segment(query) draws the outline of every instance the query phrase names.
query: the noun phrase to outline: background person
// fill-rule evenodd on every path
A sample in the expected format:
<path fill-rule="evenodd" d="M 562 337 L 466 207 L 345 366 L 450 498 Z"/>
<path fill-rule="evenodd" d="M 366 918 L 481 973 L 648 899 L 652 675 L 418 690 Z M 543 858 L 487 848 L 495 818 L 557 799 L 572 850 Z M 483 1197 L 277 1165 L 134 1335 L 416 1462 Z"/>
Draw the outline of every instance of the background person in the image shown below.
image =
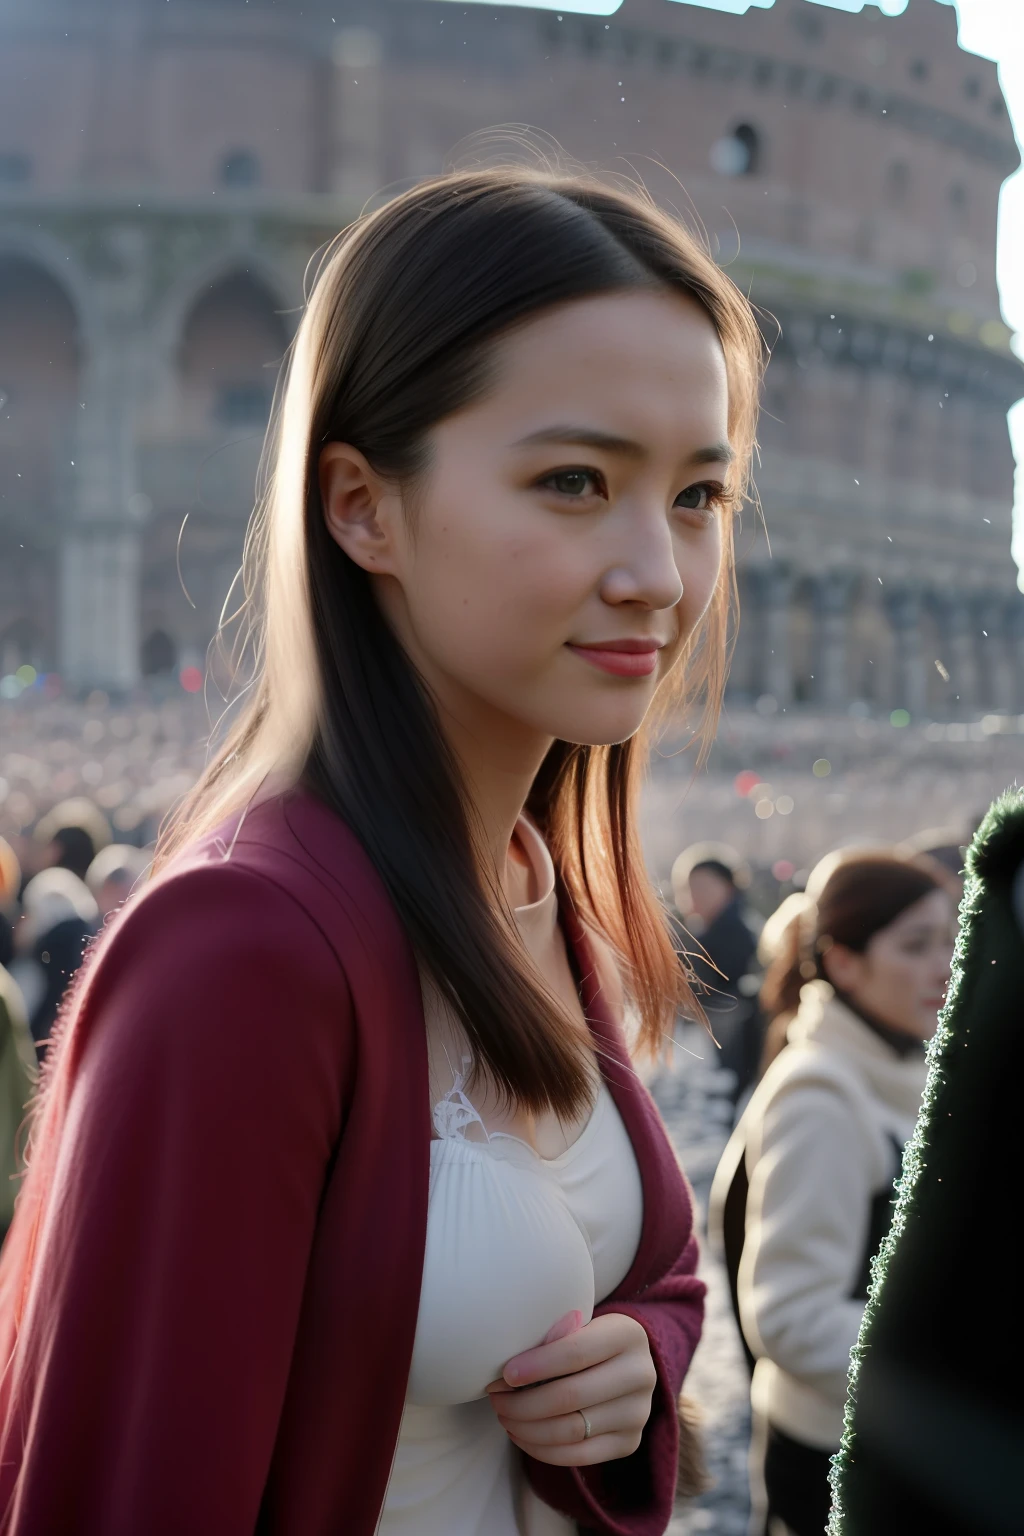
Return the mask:
<path fill-rule="evenodd" d="M 97 904 L 101 923 L 112 912 L 118 909 L 134 891 L 141 887 L 152 861 L 149 853 L 132 845 L 111 843 L 99 852 L 88 867 L 85 882 Z"/>
<path fill-rule="evenodd" d="M 59 803 L 43 816 L 36 826 L 33 836 L 37 850 L 36 869 L 57 867 L 69 870 L 83 882 L 90 865 L 99 850 L 107 846 L 111 839 L 110 826 L 102 811 L 87 797 L 77 797 Z"/>
<path fill-rule="evenodd" d="M 42 870 L 27 883 L 21 898 L 22 916 L 14 931 L 15 957 L 11 967 L 25 1000 L 31 1032 L 39 1060 L 43 1061 L 64 995 L 83 960 L 86 946 L 99 928 L 99 912 L 96 902 L 83 881 L 65 867 L 55 866 Z"/>
<path fill-rule="evenodd" d="M 756 1075 L 761 1052 L 762 1027 L 758 999 L 757 931 L 744 904 L 744 892 L 749 883 L 749 872 L 735 851 L 721 844 L 701 843 L 685 850 L 674 862 L 671 874 L 673 897 L 681 922 L 680 944 L 697 985 L 697 993 L 719 1047 L 712 1055 L 717 1066 L 733 1074 L 732 1104 L 742 1099 Z"/>
<path fill-rule="evenodd" d="M 761 991 L 766 1014 L 788 1020 L 782 1046 L 753 1095 L 723 1156 L 712 1190 L 710 1224 L 724 1250 L 745 1341 L 753 1357 L 752 1530 L 778 1536 L 822 1536 L 829 1513 L 829 1459 L 839 1447 L 851 1349 L 856 1341 L 870 1277 L 870 1263 L 891 1221 L 892 1185 L 916 1117 L 926 1077 L 924 1046 L 933 1032 L 948 980 L 955 912 L 942 869 L 884 853 L 856 853 L 827 860 L 823 883 L 812 875 L 804 904 L 791 921 Z"/>
<path fill-rule="evenodd" d="M 1024 1073 L 1021 997 L 1024 993 L 1024 792 L 1014 788 L 996 800 L 967 853 L 967 897 L 949 999 L 930 1058 L 929 1082 L 900 1189 L 893 1227 L 879 1254 L 877 1276 L 855 1350 L 831 1529 L 838 1536 L 966 1536 L 999 1536 L 1024 1530 L 1024 1486 L 1020 1475 L 1024 1425 L 1020 1388 L 1024 1358 L 1020 1325 L 1019 1198 L 1020 1086 Z M 962 1255 L 973 1240 L 979 1243 L 968 1319 L 963 1326 L 948 1326 L 965 1304 Z"/>

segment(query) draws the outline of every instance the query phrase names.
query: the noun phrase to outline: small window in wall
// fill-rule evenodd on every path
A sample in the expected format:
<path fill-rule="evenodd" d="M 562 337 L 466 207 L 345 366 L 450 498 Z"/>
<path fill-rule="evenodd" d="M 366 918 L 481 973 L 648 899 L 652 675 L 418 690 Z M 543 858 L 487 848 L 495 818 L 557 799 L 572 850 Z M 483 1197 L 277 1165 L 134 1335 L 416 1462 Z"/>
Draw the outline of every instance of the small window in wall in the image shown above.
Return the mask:
<path fill-rule="evenodd" d="M 161 629 L 156 629 L 148 634 L 142 643 L 140 660 L 142 674 L 147 677 L 173 673 L 177 664 L 177 648 L 173 639 L 167 632 Z"/>
<path fill-rule="evenodd" d="M 968 77 L 964 83 L 964 93 L 969 99 L 976 100 L 980 95 L 981 90 L 980 83 L 976 77 Z"/>
<path fill-rule="evenodd" d="M 792 24 L 807 42 L 819 43 L 824 35 L 824 25 L 821 18 L 802 11 L 795 14 L 792 19 Z"/>
<path fill-rule="evenodd" d="M 929 67 L 926 61 L 922 59 L 916 59 L 909 64 L 908 71 L 911 77 L 916 80 L 923 81 L 927 79 L 929 75 Z"/>
<path fill-rule="evenodd" d="M 235 427 L 264 426 L 269 416 L 272 396 L 270 385 L 257 382 L 247 382 L 222 386 L 218 393 L 216 408 L 217 419 L 226 426 Z"/>
<path fill-rule="evenodd" d="M 718 174 L 731 176 L 754 175 L 760 169 L 763 151 L 760 132 L 748 124 L 742 123 L 725 136 L 716 141 L 709 154 L 712 167 Z"/>
<path fill-rule="evenodd" d="M 0 188 L 24 186 L 31 180 L 32 167 L 30 157 L 22 152 L 0 151 Z"/>
<path fill-rule="evenodd" d="M 249 150 L 236 150 L 225 154 L 220 165 L 220 181 L 223 186 L 236 189 L 254 188 L 261 183 L 261 169 L 258 157 Z"/>

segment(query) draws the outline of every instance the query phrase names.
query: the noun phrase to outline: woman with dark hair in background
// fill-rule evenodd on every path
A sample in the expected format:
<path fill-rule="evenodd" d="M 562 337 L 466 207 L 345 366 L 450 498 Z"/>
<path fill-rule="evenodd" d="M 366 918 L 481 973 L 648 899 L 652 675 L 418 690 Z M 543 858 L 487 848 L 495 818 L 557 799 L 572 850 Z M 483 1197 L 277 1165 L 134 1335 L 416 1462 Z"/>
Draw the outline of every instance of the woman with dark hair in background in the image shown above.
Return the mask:
<path fill-rule="evenodd" d="M 749 474 L 761 363 L 761 336 L 744 296 L 677 224 L 639 196 L 573 176 L 495 169 L 428 180 L 356 223 L 325 262 L 298 331 L 271 442 L 266 499 L 248 550 L 258 673 L 239 721 L 184 809 L 150 883 L 105 930 L 52 1055 L 29 1170 L 1 1268 L 0 1504 L 6 1536 L 324 1536 L 496 1536 L 573 1531 L 657 1536 L 671 1519 L 679 1442 L 675 1402 L 702 1324 L 689 1191 L 620 1033 L 623 994 L 644 1047 L 659 1048 L 687 989 L 641 859 L 635 814 L 644 724 L 656 699 L 699 698 L 708 732 L 720 705 L 732 588 L 732 518 Z"/>
<path fill-rule="evenodd" d="M 726 1149 L 714 1182 L 709 1223 L 724 1248 L 737 1313 L 752 1366 L 752 1532 L 781 1536 L 822 1536 L 830 1511 L 829 1464 L 840 1443 L 851 1350 L 856 1341 L 870 1278 L 870 1263 L 891 1221 L 893 1184 L 916 1119 L 926 1075 L 924 1045 L 933 1033 L 949 976 L 955 912 L 945 873 L 938 865 L 882 852 L 833 855 L 813 873 L 803 903 L 797 903 L 766 974 L 761 996 L 768 1024 L 766 1070 Z"/>

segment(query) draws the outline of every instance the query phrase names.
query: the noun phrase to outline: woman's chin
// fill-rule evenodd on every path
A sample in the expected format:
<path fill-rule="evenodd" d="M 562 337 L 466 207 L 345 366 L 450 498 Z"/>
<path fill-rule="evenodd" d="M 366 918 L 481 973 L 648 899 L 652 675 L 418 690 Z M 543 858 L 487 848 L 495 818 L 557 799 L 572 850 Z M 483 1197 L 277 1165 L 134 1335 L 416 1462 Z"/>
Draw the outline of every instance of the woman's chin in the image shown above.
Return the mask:
<path fill-rule="evenodd" d="M 614 725 L 610 723 L 602 726 L 594 724 L 585 726 L 575 721 L 571 727 L 555 732 L 557 739 L 581 746 L 596 747 L 609 747 L 622 744 L 635 736 L 643 723 L 644 715 L 638 720 L 634 719 L 628 723 L 620 722 Z"/>
<path fill-rule="evenodd" d="M 576 708 L 566 711 L 557 722 L 552 722 L 554 727 L 551 733 L 558 739 L 580 745 L 599 747 L 621 744 L 635 735 L 643 724 L 651 706 L 651 694 L 645 690 L 642 695 L 637 689 L 637 696 L 628 700 L 624 698 L 615 702 L 618 707 L 585 709 Z"/>

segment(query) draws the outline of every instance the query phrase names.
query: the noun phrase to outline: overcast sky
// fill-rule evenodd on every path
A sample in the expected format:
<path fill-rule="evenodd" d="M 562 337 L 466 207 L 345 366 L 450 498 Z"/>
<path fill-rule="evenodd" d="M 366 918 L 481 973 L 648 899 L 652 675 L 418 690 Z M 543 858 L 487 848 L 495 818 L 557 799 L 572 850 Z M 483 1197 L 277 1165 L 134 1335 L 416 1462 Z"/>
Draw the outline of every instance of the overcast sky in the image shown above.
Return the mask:
<path fill-rule="evenodd" d="M 1002 87 L 1019 144 L 1024 144 L 1024 0 L 955 0 L 962 48 L 997 61 Z M 1024 359 L 1024 170 L 1020 170 L 1005 183 L 1001 197 L 997 261 L 1003 313 L 1006 323 L 1017 333 L 1014 346 Z M 1009 414 L 1010 427 L 1017 464 L 1016 529 L 1015 554 L 1024 573 L 1024 399 Z M 609 15 L 618 10 L 622 0 L 528 0 L 531 5 L 557 11 Z M 805 0 L 821 6 L 855 13 L 872 6 L 893 16 L 906 9 L 907 0 Z M 678 3 L 741 14 L 752 8 L 770 9 L 775 0 L 673 0 Z M 935 3 L 953 4 L 954 0 L 931 0 Z M 478 0 L 493 5 L 496 0 Z M 464 5 L 468 0 L 451 0 Z M 517 0 L 498 0 L 500 4 Z"/>

